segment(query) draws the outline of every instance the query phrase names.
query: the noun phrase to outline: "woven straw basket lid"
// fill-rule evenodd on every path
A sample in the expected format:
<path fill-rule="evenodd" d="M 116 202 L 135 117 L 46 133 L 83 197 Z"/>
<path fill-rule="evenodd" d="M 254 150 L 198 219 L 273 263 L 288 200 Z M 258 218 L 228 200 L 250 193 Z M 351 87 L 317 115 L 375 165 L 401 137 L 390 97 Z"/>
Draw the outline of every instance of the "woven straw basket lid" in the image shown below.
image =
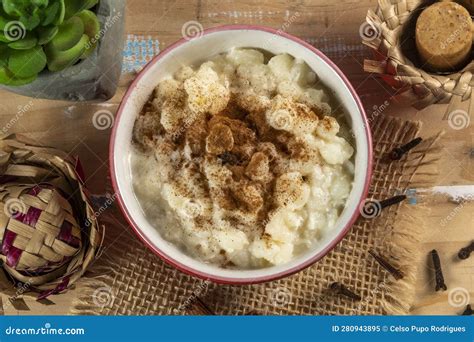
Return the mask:
<path fill-rule="evenodd" d="M 60 194 L 56 189 L 45 188 L 40 185 L 29 186 L 10 184 L 0 186 L 0 214 L 0 238 L 3 242 L 0 256 L 6 265 L 18 271 L 41 272 L 51 271 L 61 266 L 79 251 L 82 244 L 81 239 L 80 229 L 73 214 L 71 205 Z"/>
<path fill-rule="evenodd" d="M 372 48 L 375 52 L 375 60 L 365 60 L 364 67 L 365 71 L 381 74 L 385 81 L 391 85 L 400 89 L 402 93 L 412 104 L 416 109 L 421 109 L 435 103 L 451 103 L 446 113 L 450 113 L 461 106 L 461 102 L 469 100 L 469 112 L 474 113 L 474 103 L 473 99 L 474 87 L 474 62 L 470 63 L 460 71 L 450 74 L 439 74 L 431 73 L 417 67 L 405 55 L 401 46 L 405 41 L 404 30 L 411 20 L 416 11 L 420 11 L 426 2 L 418 0 L 379 0 L 379 5 L 376 11 L 369 10 L 365 22 L 361 27 L 360 32 L 364 44 Z M 469 0 L 466 5 L 473 2 Z"/>
<path fill-rule="evenodd" d="M 43 291 L 43 296 L 63 291 L 80 278 L 97 254 L 102 241 L 103 229 L 98 223 L 89 201 L 75 161 L 62 151 L 54 149 L 35 146 L 24 137 L 12 136 L 0 138 L 0 238 L 1 244 L 0 255 L 4 268 L 14 280 L 27 284 L 33 288 Z"/>

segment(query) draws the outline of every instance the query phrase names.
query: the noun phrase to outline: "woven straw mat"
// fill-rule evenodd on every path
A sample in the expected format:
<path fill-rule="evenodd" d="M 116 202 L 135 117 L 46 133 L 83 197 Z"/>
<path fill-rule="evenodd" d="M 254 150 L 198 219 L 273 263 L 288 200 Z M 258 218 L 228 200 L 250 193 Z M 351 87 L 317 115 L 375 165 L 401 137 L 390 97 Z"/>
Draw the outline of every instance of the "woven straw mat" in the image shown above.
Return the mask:
<path fill-rule="evenodd" d="M 124 224 L 118 209 L 112 208 L 102 215 L 108 226 L 104 252 L 85 277 L 76 285 L 80 296 L 75 299 L 72 314 L 131 315 L 188 314 L 193 311 L 189 309 L 199 297 L 214 314 L 232 315 L 253 314 L 363 314 L 404 314 L 408 312 L 414 294 L 414 276 L 421 257 L 417 252 L 417 244 L 423 232 L 423 227 L 414 221 L 429 209 L 406 202 L 402 204 L 385 209 L 379 217 L 372 219 L 360 218 L 340 244 L 318 263 L 288 278 L 264 284 L 243 286 L 219 285 L 194 278 L 170 267 L 146 248 Z M 383 156 L 394 147 L 407 142 L 418 136 L 420 124 L 416 122 L 405 122 L 397 119 L 380 117 L 371 124 L 374 138 L 375 166 L 373 179 L 370 189 L 370 198 L 383 199 L 402 193 L 413 186 L 427 186 L 434 175 L 435 146 L 438 137 L 423 137 L 425 141 L 398 162 L 383 162 Z M 373 250 L 389 260 L 405 274 L 404 278 L 397 281 L 378 264 L 367 251 Z M 330 284 L 336 281 L 342 283 L 362 297 L 360 302 L 336 295 L 329 290 Z"/>

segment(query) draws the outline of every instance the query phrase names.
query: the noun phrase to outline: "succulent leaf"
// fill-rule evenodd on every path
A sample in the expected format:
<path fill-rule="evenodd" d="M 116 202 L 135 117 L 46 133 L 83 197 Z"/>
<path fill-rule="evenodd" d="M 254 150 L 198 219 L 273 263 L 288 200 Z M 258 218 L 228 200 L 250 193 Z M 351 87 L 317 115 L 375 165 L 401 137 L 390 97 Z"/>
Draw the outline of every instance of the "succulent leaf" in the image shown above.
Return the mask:
<path fill-rule="evenodd" d="M 42 26 L 47 26 L 53 23 L 56 19 L 59 14 L 60 14 L 61 6 L 60 2 L 53 2 L 44 12 L 44 18 L 41 23 Z"/>
<path fill-rule="evenodd" d="M 9 54 L 9 50 L 7 46 L 3 45 L 0 45 L 0 67 L 4 67 L 7 66 Z"/>
<path fill-rule="evenodd" d="M 3 8 L 6 13 L 12 16 L 19 17 L 23 15 L 31 14 L 35 9 L 47 7 L 49 0 L 2 0 Z"/>
<path fill-rule="evenodd" d="M 26 78 L 20 78 L 16 77 L 5 67 L 0 67 L 0 84 L 2 84 L 10 86 L 19 86 L 31 83 L 32 82 L 37 78 L 37 74 L 34 75 Z"/>
<path fill-rule="evenodd" d="M 40 23 L 41 21 L 40 14 L 38 10 L 35 11 L 29 15 L 24 15 L 20 16 L 19 20 L 24 26 L 27 30 L 32 30 L 36 28 Z"/>
<path fill-rule="evenodd" d="M 40 7 L 43 7 L 44 8 L 48 6 L 49 2 L 49 0 L 31 0 L 31 2 Z"/>
<path fill-rule="evenodd" d="M 53 72 L 59 71 L 64 69 L 75 64 L 80 58 L 85 51 L 90 38 L 84 34 L 77 44 L 71 48 L 65 51 L 61 51 L 55 50 L 49 43 L 47 46 L 46 51 L 48 59 L 48 69 Z"/>
<path fill-rule="evenodd" d="M 8 69 L 12 72 L 15 77 L 22 78 L 28 78 L 32 76 L 37 74 L 45 68 L 46 64 L 46 56 L 41 46 L 37 46 L 33 48 L 28 50 L 16 50 L 12 51 L 8 59 Z"/>
<path fill-rule="evenodd" d="M 38 42 L 38 39 L 34 33 L 28 32 L 24 38 L 14 41 L 10 42 L 8 45 L 10 48 L 20 50 L 25 50 L 30 49 L 36 46 Z"/>
<path fill-rule="evenodd" d="M 8 83 L 11 79 L 13 76 L 12 74 L 8 72 L 8 70 L 4 67 L 6 66 L 2 66 L 1 68 L 0 66 L 0 84 L 8 84 Z"/>
<path fill-rule="evenodd" d="M 7 37 L 5 36 L 4 32 L 0 32 L 0 42 L 9 43 L 12 41 Z"/>
<path fill-rule="evenodd" d="M 52 48 L 60 51 L 64 51 L 69 49 L 76 45 L 81 38 L 84 33 L 84 25 L 81 19 L 77 17 L 72 17 L 59 26 L 59 31 L 49 44 Z"/>
<path fill-rule="evenodd" d="M 83 21 L 84 27 L 84 33 L 89 37 L 89 41 L 85 52 L 81 58 L 83 59 L 88 57 L 92 54 L 96 47 L 99 38 L 100 28 L 100 23 L 96 15 L 92 11 L 88 10 L 85 10 L 76 15 Z"/>
<path fill-rule="evenodd" d="M 0 0 L 0 84 L 13 85 L 21 85 L 29 83 L 35 80 L 40 72 L 46 68 L 52 72 L 60 71 L 91 55 L 98 45 L 100 30 L 100 23 L 95 13 L 89 10 L 98 4 L 100 0 Z"/>
<path fill-rule="evenodd" d="M 99 0 L 86 0 L 86 4 L 85 9 L 90 9 L 97 5 L 99 2 Z"/>
<path fill-rule="evenodd" d="M 65 4 L 64 0 L 59 0 L 59 5 L 60 7 L 56 17 L 53 23 L 53 24 L 57 25 L 61 25 L 64 21 L 65 17 Z"/>
<path fill-rule="evenodd" d="M 47 6 L 48 1 L 40 0 L 2 0 L 3 9 L 7 15 L 14 18 L 18 18 L 22 23 L 26 29 L 31 30 L 35 28 L 40 22 L 40 15 L 43 8 Z"/>
<path fill-rule="evenodd" d="M 22 13 L 27 5 L 27 1 L 23 0 L 3 0 L 2 3 L 4 11 L 8 14 L 12 16 L 17 16 L 17 17 L 22 15 Z"/>
<path fill-rule="evenodd" d="M 44 45 L 50 42 L 56 35 L 59 31 L 59 28 L 56 26 L 46 26 L 48 27 L 39 28 L 38 31 L 38 44 L 40 45 Z"/>
<path fill-rule="evenodd" d="M 63 0 L 65 1 L 66 9 L 66 18 L 69 18 L 82 11 L 94 7 L 98 2 L 98 0 Z"/>
<path fill-rule="evenodd" d="M 0 29 L 3 30 L 8 23 L 15 19 L 10 16 L 4 11 L 3 6 L 0 6 Z M 0 1 L 1 3 L 1 0 Z"/>
<path fill-rule="evenodd" d="M 2 30 L 3 31 L 8 23 L 12 21 L 12 19 L 8 18 L 1 13 L 1 10 L 0 12 L 0 30 Z"/>

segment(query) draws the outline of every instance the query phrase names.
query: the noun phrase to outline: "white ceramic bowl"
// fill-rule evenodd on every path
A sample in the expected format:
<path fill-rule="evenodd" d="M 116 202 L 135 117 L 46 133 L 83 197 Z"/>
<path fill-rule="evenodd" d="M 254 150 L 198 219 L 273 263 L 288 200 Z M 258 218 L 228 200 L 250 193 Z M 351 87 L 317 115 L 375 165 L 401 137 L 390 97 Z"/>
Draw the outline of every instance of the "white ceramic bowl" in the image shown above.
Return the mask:
<path fill-rule="evenodd" d="M 222 283 L 241 284 L 258 283 L 278 279 L 292 274 L 301 270 L 322 258 L 343 238 L 359 215 L 359 207 L 366 197 L 371 176 L 372 164 L 372 146 L 370 132 L 363 107 L 355 91 L 341 71 L 321 52 L 298 38 L 265 27 L 249 26 L 224 26 L 204 31 L 202 36 L 188 41 L 183 39 L 172 45 L 155 57 L 140 73 L 128 90 L 119 108 L 111 137 L 110 152 L 110 165 L 112 181 L 121 208 L 128 221 L 137 234 L 148 247 L 167 262 L 185 272 L 198 277 Z M 133 191 L 130 160 L 132 131 L 135 119 L 156 86 L 162 79 L 172 74 L 185 65 L 195 65 L 203 62 L 215 55 L 237 47 L 256 48 L 264 48 L 273 54 L 288 53 L 293 56 L 304 60 L 318 75 L 325 85 L 333 91 L 348 113 L 348 121 L 354 133 L 356 142 L 355 177 L 353 188 L 346 205 L 334 228 L 323 237 L 313 248 L 286 264 L 258 270 L 236 270 L 224 269 L 195 260 L 161 237 L 159 231 L 148 222 Z"/>

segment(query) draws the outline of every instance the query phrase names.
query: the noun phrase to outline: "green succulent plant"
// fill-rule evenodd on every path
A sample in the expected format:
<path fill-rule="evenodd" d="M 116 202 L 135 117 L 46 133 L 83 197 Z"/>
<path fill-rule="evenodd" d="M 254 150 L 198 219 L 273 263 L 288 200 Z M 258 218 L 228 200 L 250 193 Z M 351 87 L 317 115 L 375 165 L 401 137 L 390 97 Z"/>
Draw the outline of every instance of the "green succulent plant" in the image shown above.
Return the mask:
<path fill-rule="evenodd" d="M 0 84 L 19 86 L 33 82 L 37 77 L 39 73 L 46 69 L 52 72 L 60 71 L 75 64 L 80 60 L 89 57 L 97 46 L 97 39 L 100 32 L 100 24 L 96 15 L 90 10 L 98 4 L 99 0 L 0 0 Z"/>

